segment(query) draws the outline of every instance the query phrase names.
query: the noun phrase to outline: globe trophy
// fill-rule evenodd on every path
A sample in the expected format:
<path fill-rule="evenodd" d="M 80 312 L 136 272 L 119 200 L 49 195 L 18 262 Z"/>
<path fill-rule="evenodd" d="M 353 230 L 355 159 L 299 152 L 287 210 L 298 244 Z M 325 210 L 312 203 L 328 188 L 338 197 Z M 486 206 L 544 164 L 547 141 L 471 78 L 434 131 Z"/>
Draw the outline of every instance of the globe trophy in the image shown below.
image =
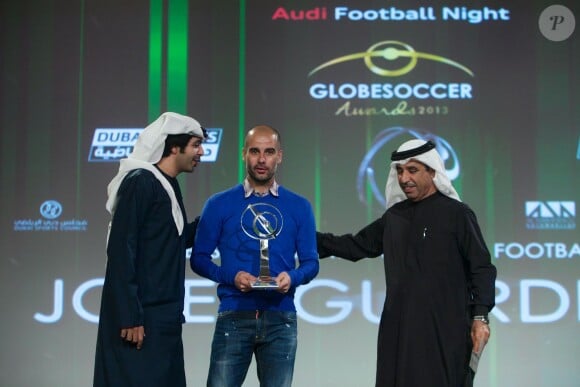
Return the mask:
<path fill-rule="evenodd" d="M 259 273 L 258 278 L 252 285 L 253 288 L 260 289 L 274 289 L 278 288 L 276 281 L 271 277 L 269 262 L 269 241 L 275 238 L 280 234 L 283 224 L 283 218 L 281 213 L 277 208 L 270 204 L 264 203 L 249 204 L 243 212 L 241 218 L 241 227 L 245 234 L 251 238 L 259 241 Z"/>

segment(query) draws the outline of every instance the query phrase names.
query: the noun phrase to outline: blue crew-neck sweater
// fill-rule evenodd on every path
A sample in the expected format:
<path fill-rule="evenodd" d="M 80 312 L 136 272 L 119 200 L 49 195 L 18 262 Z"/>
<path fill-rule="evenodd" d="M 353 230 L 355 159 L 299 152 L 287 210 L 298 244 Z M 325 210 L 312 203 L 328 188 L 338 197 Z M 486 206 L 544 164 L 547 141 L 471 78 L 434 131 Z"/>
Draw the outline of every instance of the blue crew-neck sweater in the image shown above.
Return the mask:
<path fill-rule="evenodd" d="M 297 286 L 308 283 L 318 274 L 319 266 L 316 242 L 316 230 L 313 212 L 310 203 L 304 198 L 279 185 L 277 197 L 271 194 L 263 196 L 251 195 L 245 198 L 243 185 L 239 184 L 225 191 L 216 194 L 209 198 L 203 209 L 197 229 L 195 244 L 191 258 L 191 266 L 194 272 L 218 283 L 217 293 L 220 300 L 219 312 L 226 311 L 272 310 L 281 311 L 295 311 L 294 294 Z M 237 272 L 244 271 L 257 277 L 259 273 L 260 259 L 260 243 L 255 234 L 253 221 L 257 215 L 247 211 L 250 204 L 259 211 L 270 208 L 282 222 L 272 226 L 279 230 L 278 235 L 268 241 L 269 255 L 269 264 L 272 277 L 276 277 L 280 273 L 286 271 L 291 279 L 291 287 L 286 295 L 272 290 L 254 290 L 243 293 L 235 287 L 234 280 Z M 220 254 L 220 265 L 216 264 L 210 257 L 217 247 Z"/>

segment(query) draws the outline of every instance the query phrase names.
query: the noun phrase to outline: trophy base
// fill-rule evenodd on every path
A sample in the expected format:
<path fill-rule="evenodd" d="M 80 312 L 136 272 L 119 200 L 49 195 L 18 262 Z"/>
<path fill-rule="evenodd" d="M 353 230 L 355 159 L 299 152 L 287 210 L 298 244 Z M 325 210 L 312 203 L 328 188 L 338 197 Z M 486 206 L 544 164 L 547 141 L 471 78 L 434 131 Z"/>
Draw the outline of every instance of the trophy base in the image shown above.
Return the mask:
<path fill-rule="evenodd" d="M 257 281 L 252 284 L 252 288 L 259 289 L 277 289 L 278 285 L 272 278 L 268 277 L 259 277 Z"/>

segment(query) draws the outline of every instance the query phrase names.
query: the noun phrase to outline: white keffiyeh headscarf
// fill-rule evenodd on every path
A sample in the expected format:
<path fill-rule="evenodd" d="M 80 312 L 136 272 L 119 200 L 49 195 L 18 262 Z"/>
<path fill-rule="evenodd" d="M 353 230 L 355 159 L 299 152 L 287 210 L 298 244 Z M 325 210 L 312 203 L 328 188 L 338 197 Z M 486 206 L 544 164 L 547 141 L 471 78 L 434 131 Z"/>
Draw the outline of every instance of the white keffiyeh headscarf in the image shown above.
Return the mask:
<path fill-rule="evenodd" d="M 115 211 L 117 203 L 117 198 L 118 190 L 123 180 L 130 171 L 137 169 L 145 169 L 152 172 L 162 185 L 167 192 L 172 202 L 172 213 L 179 235 L 181 235 L 184 227 L 184 221 L 182 213 L 173 188 L 170 183 L 154 165 L 161 160 L 167 135 L 186 134 L 190 134 L 204 139 L 204 130 L 196 120 L 190 117 L 171 112 L 166 112 L 143 130 L 136 141 L 133 151 L 127 158 L 121 159 L 118 173 L 109 184 L 107 189 L 108 197 L 106 208 L 112 215 Z"/>
<path fill-rule="evenodd" d="M 443 194 L 456 200 L 461 201 L 458 194 L 452 185 L 450 180 L 446 173 L 444 163 L 432 142 L 418 139 L 413 139 L 404 143 L 392 154 L 389 174 L 385 189 L 385 193 L 387 209 L 397 203 L 406 199 L 406 196 L 400 187 L 397 174 L 396 166 L 405 164 L 412 160 L 418 161 L 426 165 L 435 170 L 435 175 L 433 180 L 437 190 Z"/>

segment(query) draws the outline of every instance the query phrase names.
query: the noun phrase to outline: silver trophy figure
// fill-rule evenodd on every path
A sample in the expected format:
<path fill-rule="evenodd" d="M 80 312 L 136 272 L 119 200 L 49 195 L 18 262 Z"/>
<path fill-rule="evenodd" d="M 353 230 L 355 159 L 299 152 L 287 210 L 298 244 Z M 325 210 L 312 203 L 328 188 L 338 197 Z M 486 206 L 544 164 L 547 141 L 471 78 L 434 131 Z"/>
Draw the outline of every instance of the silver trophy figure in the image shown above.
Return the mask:
<path fill-rule="evenodd" d="M 281 213 L 277 208 L 270 204 L 264 203 L 256 203 L 254 204 L 249 204 L 242 214 L 241 221 L 241 225 L 243 232 L 251 238 L 259 241 L 260 252 L 259 255 L 260 268 L 257 281 L 252 284 L 253 288 L 271 289 L 279 287 L 271 275 L 269 264 L 269 251 L 268 246 L 269 240 L 276 238 L 281 232 L 283 224 L 283 218 Z"/>

